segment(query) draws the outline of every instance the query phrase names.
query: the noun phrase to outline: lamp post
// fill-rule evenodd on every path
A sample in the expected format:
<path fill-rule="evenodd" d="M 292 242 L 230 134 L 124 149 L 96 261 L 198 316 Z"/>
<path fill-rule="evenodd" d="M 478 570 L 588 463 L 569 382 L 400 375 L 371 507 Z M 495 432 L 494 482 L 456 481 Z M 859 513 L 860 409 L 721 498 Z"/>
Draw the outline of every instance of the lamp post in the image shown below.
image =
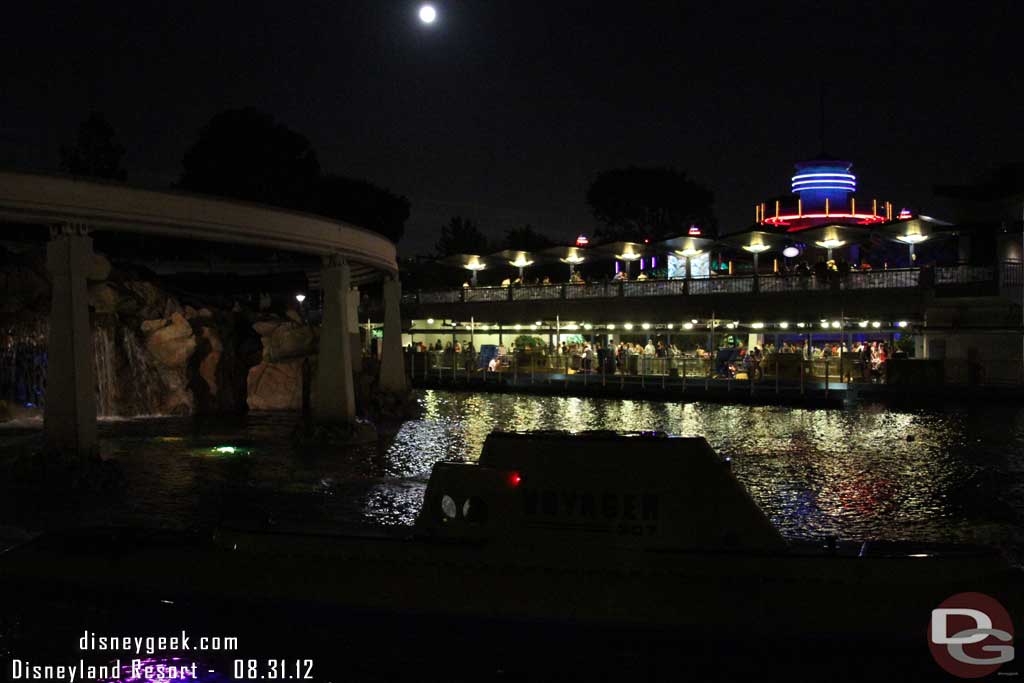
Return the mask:
<path fill-rule="evenodd" d="M 466 269 L 471 271 L 471 285 L 475 288 L 477 285 L 477 276 L 479 271 L 486 268 L 486 264 L 480 261 L 472 261 L 465 265 Z"/>
<path fill-rule="evenodd" d="M 845 246 L 846 241 L 835 238 L 830 238 L 821 241 L 817 241 L 815 245 L 827 249 L 827 259 L 832 261 L 832 255 L 833 249 Z"/>
<path fill-rule="evenodd" d="M 914 249 L 916 244 L 923 242 L 929 238 L 927 236 L 919 233 L 911 233 L 913 234 L 902 235 L 897 237 L 898 240 L 908 245 L 909 249 L 910 266 L 913 267 L 916 260 L 916 257 Z"/>
<path fill-rule="evenodd" d="M 753 243 L 755 244 L 743 245 L 742 248 L 753 255 L 754 277 L 758 278 L 758 260 L 759 254 L 769 250 L 770 246 L 763 243 Z"/>
<path fill-rule="evenodd" d="M 534 263 L 532 260 L 527 260 L 523 255 L 513 261 L 509 261 L 509 264 L 517 268 L 519 272 L 519 278 L 520 282 L 524 282 L 524 269 Z"/>
<path fill-rule="evenodd" d="M 702 250 L 691 247 L 688 247 L 682 250 L 676 250 L 675 253 L 684 259 L 684 267 L 685 279 L 691 279 L 691 259 L 703 253 Z"/>
<path fill-rule="evenodd" d="M 572 281 L 572 277 L 575 271 L 575 266 L 582 263 L 586 260 L 583 256 L 576 254 L 572 254 L 558 260 L 569 266 L 569 280 Z"/>
<path fill-rule="evenodd" d="M 627 281 L 630 277 L 631 263 L 640 258 L 640 254 L 633 252 L 626 252 L 616 255 L 617 259 L 625 263 L 625 274 Z"/>

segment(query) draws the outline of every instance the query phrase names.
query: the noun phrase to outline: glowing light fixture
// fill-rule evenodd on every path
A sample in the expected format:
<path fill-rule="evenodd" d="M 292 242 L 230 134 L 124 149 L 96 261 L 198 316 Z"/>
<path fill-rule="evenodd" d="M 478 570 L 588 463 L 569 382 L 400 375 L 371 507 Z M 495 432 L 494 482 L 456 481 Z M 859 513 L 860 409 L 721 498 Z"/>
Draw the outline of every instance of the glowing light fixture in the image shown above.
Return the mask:
<path fill-rule="evenodd" d="M 822 321 L 821 326 L 823 329 L 827 329 L 829 328 L 829 324 L 828 321 Z"/>
<path fill-rule="evenodd" d="M 752 329 L 763 329 L 764 327 L 764 323 L 762 322 L 756 322 L 751 324 Z"/>
<path fill-rule="evenodd" d="M 781 329 L 788 329 L 789 325 L 789 323 L 787 322 L 781 322 L 780 321 L 779 326 Z"/>
<path fill-rule="evenodd" d="M 782 253 L 784 257 L 789 258 L 794 258 L 800 254 L 799 250 L 793 246 L 789 246 L 784 249 Z"/>
<path fill-rule="evenodd" d="M 688 330 L 692 329 L 693 327 L 693 323 L 688 322 L 684 324 L 684 328 Z"/>
<path fill-rule="evenodd" d="M 593 325 L 589 323 L 585 323 L 584 325 L 584 329 L 589 330 L 593 329 Z"/>
<path fill-rule="evenodd" d="M 879 328 L 880 326 L 880 322 L 876 321 L 872 322 L 872 327 L 875 328 Z"/>
<path fill-rule="evenodd" d="M 527 259 L 523 256 L 520 256 L 513 261 L 509 261 L 509 264 L 513 266 L 521 269 L 531 265 L 535 262 Z"/>
<path fill-rule="evenodd" d="M 575 255 L 570 255 L 564 258 L 560 259 L 561 262 L 571 265 L 577 265 L 584 262 L 586 259 L 585 257 L 577 254 L 573 254 Z"/>
<path fill-rule="evenodd" d="M 805 328 L 805 323 L 801 322 L 797 325 L 800 329 Z"/>
<path fill-rule="evenodd" d="M 616 324 L 609 324 L 606 326 L 608 330 L 614 330 L 616 326 L 614 325 Z"/>
<path fill-rule="evenodd" d="M 746 251 L 751 253 L 756 254 L 762 253 L 770 249 L 770 246 L 762 243 L 754 243 L 756 244 L 744 245 L 741 247 Z"/>
<path fill-rule="evenodd" d="M 535 324 L 531 326 L 532 331 L 533 330 L 537 330 L 538 329 L 538 325 Z"/>
<path fill-rule="evenodd" d="M 428 324 L 434 324 L 434 322 L 435 322 L 433 318 L 428 318 L 427 321 Z"/>
<path fill-rule="evenodd" d="M 651 324 L 649 323 L 643 323 L 642 325 L 642 329 L 647 330 L 648 330 L 651 328 Z"/>
<path fill-rule="evenodd" d="M 306 298 L 305 294 L 300 293 L 295 295 L 295 298 L 299 304 L 302 304 Z"/>
<path fill-rule="evenodd" d="M 514 329 L 518 331 L 519 330 L 521 329 L 521 324 L 515 324 L 514 327 Z"/>
<path fill-rule="evenodd" d="M 833 321 L 832 323 L 832 327 L 836 329 L 839 329 L 841 326 L 841 322 L 839 321 Z"/>
<path fill-rule="evenodd" d="M 698 249 L 692 246 L 689 246 L 684 249 L 680 250 L 675 250 L 675 253 L 680 256 L 687 258 L 691 258 L 699 255 L 703 253 L 703 250 Z"/>
<path fill-rule="evenodd" d="M 670 330 L 673 329 L 673 325 L 672 323 L 668 323 L 666 328 Z"/>
<path fill-rule="evenodd" d="M 540 320 L 536 321 L 535 321 L 534 325 L 536 326 L 540 326 L 543 324 L 542 321 L 538 321 Z"/>
<path fill-rule="evenodd" d="M 896 238 L 901 242 L 912 245 L 918 244 L 927 240 L 928 236 L 917 233 L 901 235 Z"/>
<path fill-rule="evenodd" d="M 631 323 L 626 323 L 622 326 L 627 330 L 632 330 L 633 328 L 633 324 Z"/>
<path fill-rule="evenodd" d="M 861 321 L 857 324 L 862 328 L 866 328 L 868 326 L 869 322 L 867 321 Z"/>
<path fill-rule="evenodd" d="M 830 238 L 828 239 L 815 242 L 817 246 L 831 250 L 832 249 L 840 247 L 846 244 L 846 241 L 835 238 Z"/>
<path fill-rule="evenodd" d="M 626 253 L 616 255 L 616 258 L 624 261 L 628 261 L 632 262 L 641 258 L 641 255 L 634 252 L 624 252 Z"/>
<path fill-rule="evenodd" d="M 898 327 L 903 328 L 907 327 L 908 324 L 907 321 L 899 321 L 897 324 Z"/>

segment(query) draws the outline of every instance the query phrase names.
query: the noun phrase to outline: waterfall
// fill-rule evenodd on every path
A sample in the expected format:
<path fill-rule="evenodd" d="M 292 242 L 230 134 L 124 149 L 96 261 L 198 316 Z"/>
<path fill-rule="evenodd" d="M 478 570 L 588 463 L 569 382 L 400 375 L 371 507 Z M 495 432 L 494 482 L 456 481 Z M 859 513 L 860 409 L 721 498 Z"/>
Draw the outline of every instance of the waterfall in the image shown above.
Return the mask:
<path fill-rule="evenodd" d="M 45 400 L 47 325 L 45 320 L 20 320 L 12 322 L 0 324 L 0 399 L 15 404 L 42 407 Z"/>
<path fill-rule="evenodd" d="M 131 416 L 160 414 L 161 398 L 166 389 L 165 383 L 146 352 L 140 337 L 131 326 L 113 318 L 102 317 L 96 321 L 93 334 L 98 416 Z M 0 399 L 16 405 L 41 407 L 45 406 L 48 322 L 44 319 L 0 323 Z"/>

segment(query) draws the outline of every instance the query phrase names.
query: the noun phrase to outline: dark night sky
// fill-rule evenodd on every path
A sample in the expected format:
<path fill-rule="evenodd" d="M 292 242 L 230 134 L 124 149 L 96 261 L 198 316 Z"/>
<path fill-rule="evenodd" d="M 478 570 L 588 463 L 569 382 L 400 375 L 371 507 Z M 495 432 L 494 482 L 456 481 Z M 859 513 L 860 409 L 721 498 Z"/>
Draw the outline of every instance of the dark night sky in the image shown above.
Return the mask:
<path fill-rule="evenodd" d="M 713 189 L 723 231 L 742 229 L 751 221 L 754 201 L 787 191 L 792 162 L 817 154 L 819 83 L 827 88 L 828 152 L 854 161 L 861 191 L 942 215 L 929 193 L 933 184 L 971 181 L 997 163 L 1024 159 L 1021 26 L 1020 2 L 953 4 L 930 2 L 685 3 L 667 2 L 501 2 L 438 0 L 439 23 L 427 29 L 416 21 L 417 2 L 190 2 L 77 3 L 33 1 L 6 6 L 0 34 L 3 73 L 0 166 L 55 169 L 60 142 L 68 142 L 90 108 L 105 112 L 126 146 L 130 182 L 165 187 L 178 175 L 181 157 L 203 123 L 224 108 L 256 105 L 310 138 L 326 170 L 368 179 L 409 197 L 414 207 L 401 251 L 419 253 L 434 243 L 439 226 L 455 213 L 474 218 L 492 235 L 524 221 L 563 239 L 594 229 L 583 195 L 591 178 L 602 169 L 629 164 L 677 166 Z"/>

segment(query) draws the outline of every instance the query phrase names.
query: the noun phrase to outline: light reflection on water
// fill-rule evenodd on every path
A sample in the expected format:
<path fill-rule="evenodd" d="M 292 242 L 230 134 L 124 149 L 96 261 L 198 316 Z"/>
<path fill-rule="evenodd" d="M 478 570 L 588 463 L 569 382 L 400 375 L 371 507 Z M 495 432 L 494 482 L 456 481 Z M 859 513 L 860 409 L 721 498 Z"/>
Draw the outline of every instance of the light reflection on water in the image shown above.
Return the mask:
<path fill-rule="evenodd" d="M 1024 541 L 1024 408 L 989 405 L 977 408 L 906 410 L 874 406 L 832 410 L 498 394 L 427 391 L 420 393 L 421 417 L 406 422 L 379 447 L 297 451 L 288 438 L 296 417 L 267 414 L 229 420 L 149 419 L 101 423 L 103 453 L 123 463 L 124 488 L 104 502 L 20 500 L 19 506 L 0 504 L 0 521 L 20 521 L 27 526 L 130 522 L 177 526 L 240 519 L 282 528 L 331 529 L 346 524 L 411 524 L 416 516 L 432 464 L 440 460 L 475 461 L 491 430 L 568 429 L 662 430 L 677 435 L 703 435 L 720 454 L 730 456 L 737 476 L 784 534 L 789 536 L 971 541 L 1001 545 L 1020 563 Z M 23 446 L 27 437 L 22 431 L 0 429 L 0 451 Z M 211 454 L 224 445 L 240 451 Z"/>

